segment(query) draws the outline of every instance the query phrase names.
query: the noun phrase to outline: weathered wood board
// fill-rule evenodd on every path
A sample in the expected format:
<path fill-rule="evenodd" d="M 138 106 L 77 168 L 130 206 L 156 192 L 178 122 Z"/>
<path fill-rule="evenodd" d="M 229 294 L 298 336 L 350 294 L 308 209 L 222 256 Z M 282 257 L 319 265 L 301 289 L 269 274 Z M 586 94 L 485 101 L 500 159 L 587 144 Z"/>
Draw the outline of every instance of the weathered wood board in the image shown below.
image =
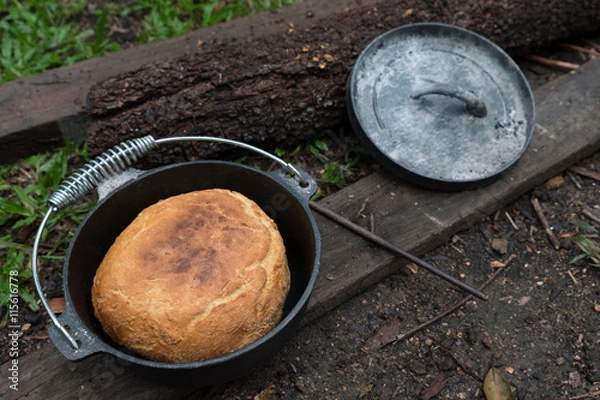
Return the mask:
<path fill-rule="evenodd" d="M 534 138 L 522 159 L 497 181 L 481 189 L 458 193 L 438 192 L 416 188 L 400 181 L 385 172 L 375 173 L 323 200 L 323 204 L 352 220 L 366 201 L 365 214 L 374 213 L 376 233 L 409 252 L 420 255 L 446 241 L 455 233 L 488 215 L 545 180 L 564 170 L 578 160 L 600 150 L 600 59 L 586 63 L 578 72 L 557 79 L 535 91 L 538 117 L 538 126 Z M 189 388 L 178 388 L 147 381 L 126 369 L 110 356 L 96 355 L 76 363 L 69 362 L 50 344 L 45 344 L 40 350 L 19 359 L 20 377 L 19 392 L 10 391 L 4 382 L 0 390 L 0 398 L 58 399 L 153 398 L 178 398 L 194 390 Z M 307 323 L 373 284 L 395 272 L 402 261 L 321 216 L 316 215 L 323 241 L 323 251 L 321 272 L 305 318 Z M 5 364 L 1 368 L 5 372 L 9 366 Z"/>

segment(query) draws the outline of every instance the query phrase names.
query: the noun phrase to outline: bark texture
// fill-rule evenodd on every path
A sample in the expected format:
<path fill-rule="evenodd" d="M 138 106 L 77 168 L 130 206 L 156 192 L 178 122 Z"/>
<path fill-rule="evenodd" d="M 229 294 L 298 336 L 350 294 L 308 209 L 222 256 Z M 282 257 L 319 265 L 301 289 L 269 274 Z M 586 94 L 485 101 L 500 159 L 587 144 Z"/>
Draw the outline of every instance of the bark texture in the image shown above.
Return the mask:
<path fill-rule="evenodd" d="M 267 149 L 277 145 L 293 145 L 321 131 L 338 127 L 346 121 L 345 84 L 354 62 L 364 47 L 382 33 L 402 25 L 420 22 L 439 22 L 457 25 L 485 36 L 514 56 L 561 39 L 597 31 L 600 26 L 600 3 L 596 0 L 469 1 L 441 0 L 394 0 L 379 2 L 376 7 L 363 7 L 337 13 L 301 26 L 296 26 L 274 35 L 224 44 L 204 42 L 195 53 L 158 64 L 149 64 L 136 70 L 113 77 L 94 86 L 88 96 L 88 111 L 93 117 L 88 142 L 90 153 L 95 155 L 126 139 L 151 134 L 156 138 L 183 135 L 201 135 L 225 137 L 255 144 Z M 158 164 L 218 156 L 223 149 L 218 146 L 198 143 L 155 150 L 148 158 L 151 164 Z"/>

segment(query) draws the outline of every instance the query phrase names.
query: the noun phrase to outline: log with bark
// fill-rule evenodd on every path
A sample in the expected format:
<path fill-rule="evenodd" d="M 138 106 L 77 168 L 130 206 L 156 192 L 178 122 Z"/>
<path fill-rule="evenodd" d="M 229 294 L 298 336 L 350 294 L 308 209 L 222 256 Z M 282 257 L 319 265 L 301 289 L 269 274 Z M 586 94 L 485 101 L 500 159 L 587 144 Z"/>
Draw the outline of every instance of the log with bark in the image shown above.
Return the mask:
<path fill-rule="evenodd" d="M 148 64 L 136 70 L 113 77 L 93 86 L 88 96 L 88 110 L 93 118 L 89 131 L 88 143 L 91 154 L 95 155 L 126 139 L 150 134 L 156 137 L 187 135 L 204 135 L 230 138 L 256 144 L 267 149 L 277 146 L 293 145 L 321 131 L 338 128 L 346 122 L 345 86 L 348 75 L 359 54 L 368 43 L 384 32 L 403 25 L 420 22 L 439 22 L 457 25 L 481 34 L 516 56 L 535 47 L 547 45 L 557 40 L 597 31 L 600 20 L 600 3 L 595 0 L 559 0 L 511 1 L 396 0 L 373 2 L 369 5 L 335 13 L 304 26 L 289 26 L 282 32 L 232 43 L 203 43 L 195 52 L 160 63 Z M 151 154 L 150 162 L 159 164 L 190 159 L 216 157 L 223 148 L 213 145 L 195 144 L 175 148 L 159 149 Z"/>

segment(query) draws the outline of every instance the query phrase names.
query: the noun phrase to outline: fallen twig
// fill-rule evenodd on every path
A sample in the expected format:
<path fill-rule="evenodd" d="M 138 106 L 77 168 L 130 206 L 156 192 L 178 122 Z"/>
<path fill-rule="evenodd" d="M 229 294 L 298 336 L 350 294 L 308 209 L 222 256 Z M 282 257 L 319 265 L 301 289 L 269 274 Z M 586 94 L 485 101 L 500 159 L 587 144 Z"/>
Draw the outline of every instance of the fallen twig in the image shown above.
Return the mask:
<path fill-rule="evenodd" d="M 580 395 L 569 397 L 569 400 L 577 400 L 591 398 L 596 396 L 600 396 L 600 390 L 596 390 L 596 391 L 591 392 Z"/>
<path fill-rule="evenodd" d="M 515 230 L 519 230 L 518 226 L 516 224 L 512 218 L 510 216 L 508 212 L 505 212 L 505 215 Z"/>
<path fill-rule="evenodd" d="M 582 212 L 583 216 L 584 215 L 591 220 L 600 223 L 600 216 L 593 211 L 589 206 L 585 206 Z"/>
<path fill-rule="evenodd" d="M 570 166 L 569 170 L 583 176 L 600 181 L 600 172 L 593 171 L 583 167 L 577 166 Z"/>
<path fill-rule="evenodd" d="M 356 215 L 357 220 L 362 214 L 365 210 L 368 202 L 369 201 L 369 197 L 367 197 L 361 206 Z"/>
<path fill-rule="evenodd" d="M 538 200 L 535 196 L 531 198 L 531 203 L 544 229 L 547 236 L 552 244 L 556 250 L 560 250 L 560 242 L 552 231 L 546 218 L 545 217 Z"/>
<path fill-rule="evenodd" d="M 584 39 L 584 40 L 587 44 L 591 46 L 596 50 L 600 52 L 600 44 L 598 44 L 588 39 Z"/>
<path fill-rule="evenodd" d="M 421 330 L 451 314 L 475 297 L 471 294 L 469 294 L 450 308 L 440 313 L 431 319 L 415 327 L 404 333 L 400 333 L 393 339 L 385 343 L 381 344 L 380 348 L 393 344 L 410 337 Z M 478 289 L 483 290 L 508 266 L 511 261 L 518 256 L 511 254 L 504 263 L 506 267 L 502 268 L 498 268 Z"/>
<path fill-rule="evenodd" d="M 563 70 L 571 71 L 575 70 L 579 68 L 578 64 L 557 60 L 547 58 L 535 55 L 530 55 L 525 57 L 525 58 L 529 60 L 546 66 L 555 68 Z"/>
<path fill-rule="evenodd" d="M 406 259 L 422 267 L 432 273 L 438 276 L 452 284 L 471 293 L 484 300 L 489 299 L 486 295 L 457 279 L 419 258 L 412 255 L 364 228 L 358 225 L 316 202 L 310 201 L 309 204 L 311 208 L 367 239 L 372 241 L 389 251 Z"/>
<path fill-rule="evenodd" d="M 449 355 L 452 360 L 467 374 L 476 380 L 482 383 L 483 383 L 484 379 L 476 374 L 472 369 L 468 367 L 451 352 L 450 350 L 440 346 L 439 348 L 448 355 Z"/>
<path fill-rule="evenodd" d="M 440 392 L 444 389 L 447 382 L 447 378 L 443 372 L 439 373 L 435 379 L 431 383 L 431 384 L 420 393 L 419 398 L 421 400 L 428 400 L 436 396 Z"/>
<path fill-rule="evenodd" d="M 566 171 L 567 175 L 579 190 L 580 189 L 583 187 L 581 180 L 578 175 L 569 170 Z"/>
<path fill-rule="evenodd" d="M 600 52 L 583 47 L 571 44 L 565 43 L 561 43 L 560 46 L 564 48 L 577 51 L 595 56 L 600 56 Z"/>
<path fill-rule="evenodd" d="M 572 270 L 567 270 L 567 272 L 569 276 L 577 287 L 578 286 L 581 284 L 579 282 L 575 277 L 571 271 Z"/>

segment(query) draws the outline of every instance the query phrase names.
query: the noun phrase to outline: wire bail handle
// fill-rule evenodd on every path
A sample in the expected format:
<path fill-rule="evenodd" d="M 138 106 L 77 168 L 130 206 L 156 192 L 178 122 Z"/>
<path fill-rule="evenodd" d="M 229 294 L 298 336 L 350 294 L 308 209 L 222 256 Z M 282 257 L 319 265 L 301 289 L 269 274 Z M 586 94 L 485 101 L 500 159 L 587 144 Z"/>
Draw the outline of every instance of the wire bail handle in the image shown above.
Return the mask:
<path fill-rule="evenodd" d="M 36 234 L 32 251 L 32 270 L 35 287 L 42 303 L 52 322 L 66 338 L 74 349 L 79 349 L 80 345 L 70 332 L 62 325 L 51 308 L 41 286 L 38 268 L 38 251 L 43 231 L 50 217 L 54 213 L 74 204 L 98 186 L 102 181 L 118 174 L 126 169 L 156 146 L 165 143 L 187 141 L 201 141 L 227 144 L 253 151 L 274 161 L 283 167 L 293 177 L 297 178 L 301 187 L 310 184 L 298 170 L 291 164 L 268 152 L 254 146 L 241 142 L 229 139 L 205 136 L 185 136 L 156 139 L 150 135 L 142 137 L 125 141 L 104 152 L 86 164 L 66 179 L 48 199 L 48 210 L 44 216 Z"/>

